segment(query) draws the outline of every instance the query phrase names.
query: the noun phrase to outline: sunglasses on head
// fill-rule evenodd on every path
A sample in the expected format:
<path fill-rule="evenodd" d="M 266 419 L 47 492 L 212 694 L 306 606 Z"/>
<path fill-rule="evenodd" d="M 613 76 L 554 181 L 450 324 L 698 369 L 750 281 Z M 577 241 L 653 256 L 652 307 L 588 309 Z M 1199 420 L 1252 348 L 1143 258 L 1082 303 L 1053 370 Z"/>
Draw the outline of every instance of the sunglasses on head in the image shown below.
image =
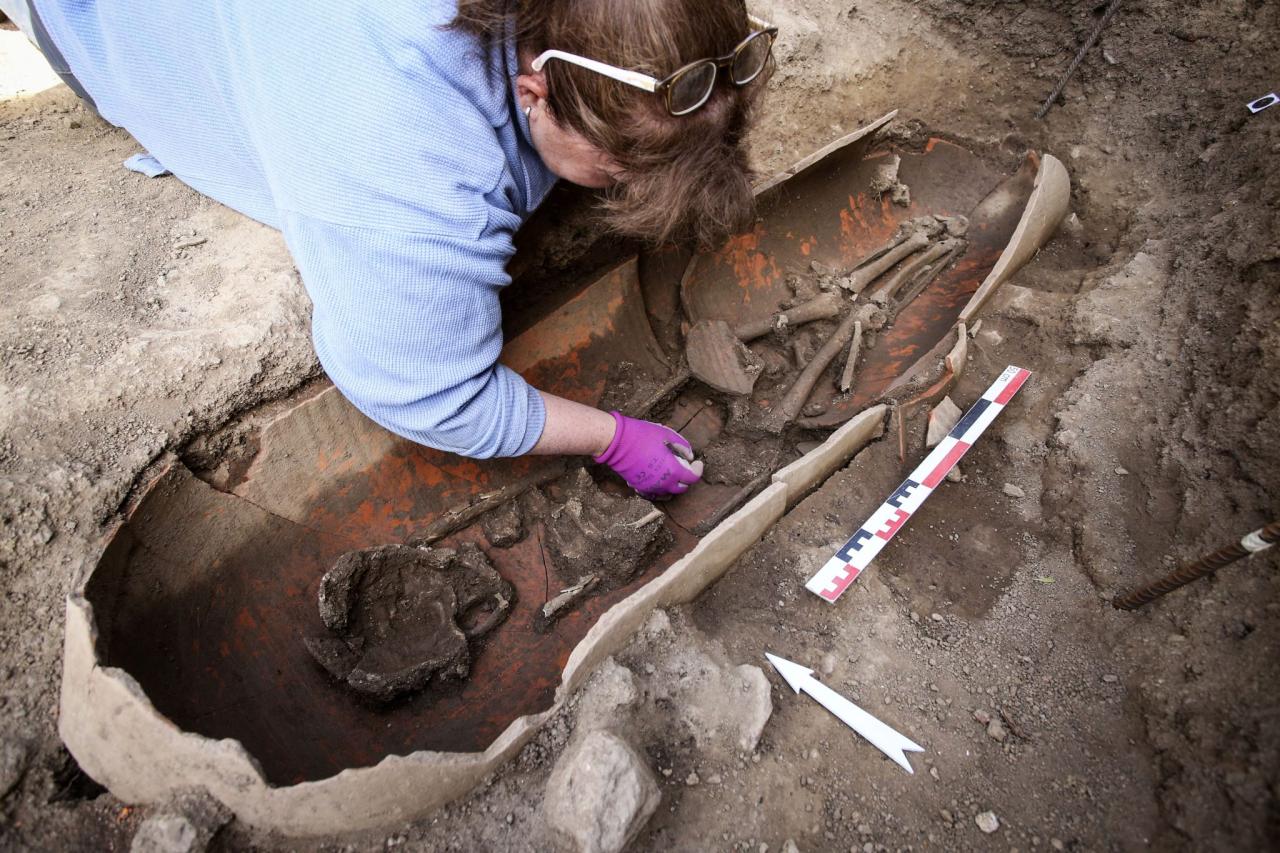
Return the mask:
<path fill-rule="evenodd" d="M 619 68 L 600 61 L 553 49 L 544 51 L 531 64 L 535 72 L 541 71 L 548 59 L 557 59 L 579 66 L 634 87 L 661 95 L 670 114 L 674 116 L 686 115 L 700 108 L 709 100 L 721 69 L 725 70 L 731 83 L 736 86 L 747 85 L 758 77 L 767 65 L 779 29 L 754 16 L 748 15 L 749 22 L 756 28 L 728 54 L 722 57 L 701 59 L 687 64 L 661 80 L 636 71 Z"/>

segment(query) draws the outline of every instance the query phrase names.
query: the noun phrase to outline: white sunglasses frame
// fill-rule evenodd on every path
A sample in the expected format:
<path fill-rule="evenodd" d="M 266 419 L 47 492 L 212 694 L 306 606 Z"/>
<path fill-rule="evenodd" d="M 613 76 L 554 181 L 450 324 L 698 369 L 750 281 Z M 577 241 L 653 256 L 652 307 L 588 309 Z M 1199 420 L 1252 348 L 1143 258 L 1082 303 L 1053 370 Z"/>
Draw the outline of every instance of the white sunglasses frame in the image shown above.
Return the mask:
<path fill-rule="evenodd" d="M 651 93 L 656 92 L 661 81 L 644 73 L 618 67 L 596 60 L 556 49 L 550 49 L 541 53 L 533 60 L 531 67 L 534 72 L 540 72 L 547 61 L 554 58 L 582 67 L 617 81 Z M 747 38 L 757 33 L 772 30 L 776 31 L 775 27 L 757 16 L 748 13 L 748 23 L 757 28 Z"/>

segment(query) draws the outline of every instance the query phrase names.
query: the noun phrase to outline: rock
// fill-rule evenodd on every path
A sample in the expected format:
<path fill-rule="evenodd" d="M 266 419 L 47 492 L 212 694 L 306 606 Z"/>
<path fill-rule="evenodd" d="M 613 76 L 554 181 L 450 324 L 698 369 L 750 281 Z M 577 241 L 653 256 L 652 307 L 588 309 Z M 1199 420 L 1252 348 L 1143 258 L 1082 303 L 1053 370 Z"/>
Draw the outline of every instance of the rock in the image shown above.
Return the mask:
<path fill-rule="evenodd" d="M 481 527 L 490 544 L 497 548 L 508 548 L 522 540 L 525 535 L 522 519 L 516 501 L 509 501 L 481 516 Z"/>
<path fill-rule="evenodd" d="M 964 481 L 964 476 L 958 464 L 948 472 L 945 478 L 948 482 L 957 483 Z"/>
<path fill-rule="evenodd" d="M 131 853 L 202 853 L 208 849 L 215 836 L 232 818 L 231 811 L 202 790 L 179 793 L 157 812 L 144 821 L 135 834 L 130 847 Z"/>
<path fill-rule="evenodd" d="M 964 412 L 947 396 L 929 412 L 926 441 L 926 446 L 932 448 L 941 442 L 961 418 Z"/>
<path fill-rule="evenodd" d="M 930 614 L 930 620 L 936 623 L 941 623 L 945 621 L 945 616 L 935 612 Z"/>
<path fill-rule="evenodd" d="M 696 771 L 691 771 L 688 775 L 685 780 L 686 785 L 691 786 L 695 786 L 699 784 L 701 780 Z"/>
<path fill-rule="evenodd" d="M 654 776 L 639 754 L 615 734 L 596 730 L 586 735 L 565 753 L 557 763 L 547 783 L 543 807 L 548 824 L 571 841 L 581 853 L 615 853 L 622 850 L 638 834 L 660 803 L 661 794 Z"/>
<path fill-rule="evenodd" d="M 781 853 L 800 853 L 797 843 L 793 839 L 789 838 L 784 841 L 781 849 Z"/>
<path fill-rule="evenodd" d="M 823 675 L 828 676 L 834 673 L 837 662 L 834 654 L 827 652 L 823 657 L 820 666 L 820 670 Z"/>
<path fill-rule="evenodd" d="M 976 721 L 985 726 L 991 722 L 992 718 L 990 713 L 984 709 L 978 709 L 973 712 L 973 715 Z"/>
<path fill-rule="evenodd" d="M 975 822 L 978 827 L 983 833 L 990 834 L 995 832 L 1001 827 L 997 817 L 992 811 L 985 811 L 975 816 Z"/>
<path fill-rule="evenodd" d="M 1105 683 L 1112 684 L 1118 682 L 1118 676 L 1111 674 L 1107 674 L 1102 676 L 1102 681 Z"/>
<path fill-rule="evenodd" d="M 1018 498 L 1022 498 L 1026 496 L 1024 490 L 1017 486 L 1009 483 L 1005 483 L 1002 488 L 1002 492 L 1009 497 Z"/>
<path fill-rule="evenodd" d="M 992 719 L 988 724 L 986 730 L 988 737 L 998 742 L 1003 742 L 1007 736 L 1007 732 L 1000 720 Z"/>
<path fill-rule="evenodd" d="M 673 631 L 669 615 L 662 609 L 656 609 L 651 612 L 642 629 L 644 636 L 648 639 L 653 640 L 665 635 L 671 635 Z"/>
<path fill-rule="evenodd" d="M 610 728 L 618 722 L 620 715 L 636 703 L 639 697 L 633 673 L 610 656 L 601 664 L 580 693 L 575 729 L 580 732 Z"/>
<path fill-rule="evenodd" d="M 0 798 L 4 797 L 18 785 L 25 773 L 30 755 L 29 747 L 23 742 L 4 737 L 0 742 Z"/>
<path fill-rule="evenodd" d="M 695 645 L 681 645 L 659 663 L 658 671 L 648 688 L 653 700 L 670 702 L 677 716 L 692 734 L 700 748 L 716 746 L 750 752 L 754 751 L 764 727 L 773 712 L 768 680 L 761 668 L 747 664 L 736 666 L 721 664 Z"/>

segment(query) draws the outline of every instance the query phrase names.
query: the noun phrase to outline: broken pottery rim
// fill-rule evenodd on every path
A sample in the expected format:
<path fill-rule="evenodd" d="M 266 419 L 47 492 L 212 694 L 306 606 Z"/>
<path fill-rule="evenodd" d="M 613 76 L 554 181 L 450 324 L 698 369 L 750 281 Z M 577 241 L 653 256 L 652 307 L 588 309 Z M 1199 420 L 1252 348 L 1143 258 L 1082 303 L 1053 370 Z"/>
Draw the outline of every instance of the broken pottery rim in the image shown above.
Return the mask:
<path fill-rule="evenodd" d="M 216 739 L 185 730 L 157 710 L 138 681 L 127 670 L 99 663 L 97 618 L 85 591 L 97 563 L 88 557 L 78 567 L 71 592 L 67 596 L 59 732 L 73 753 L 82 748 L 91 773 L 100 769 L 108 787 L 165 789 L 165 782 L 138 784 L 123 767 L 136 759 L 118 748 L 147 738 L 152 747 L 140 772 L 161 776 L 155 765 L 198 757 L 202 766 L 177 765 L 188 776 L 200 773 L 207 788 L 248 824 L 300 837 L 368 829 L 419 818 L 464 795 L 518 751 L 587 679 L 601 661 L 626 644 L 653 610 L 688 602 L 714 583 L 794 505 L 852 459 L 867 443 L 883 434 L 888 407 L 882 403 L 865 408 L 831 433 L 823 443 L 772 475 L 770 485 L 700 539 L 697 545 L 658 576 L 605 611 L 571 651 L 549 708 L 514 719 L 482 752 L 422 751 L 387 755 L 373 765 L 346 768 L 329 777 L 279 786 L 268 782 L 256 758 L 235 738 Z M 965 323 L 984 306 L 986 299 L 1036 252 L 1025 243 L 1043 244 L 1065 214 L 1071 188 L 1062 163 L 1046 153 L 1042 158 L 1035 183 L 1013 236 L 990 273 L 956 321 L 960 336 L 946 359 L 948 385 L 962 370 L 966 346 Z M 873 133 L 895 116 L 896 111 L 832 143 L 757 187 L 757 195 L 766 192 L 836 151 Z M 96 729 L 126 715 L 135 728 L 114 741 Z M 167 454 L 140 473 L 136 483 L 146 483 L 177 457 Z M 103 703 L 115 696 L 115 718 L 104 721 L 91 701 L 96 692 Z M 415 767 L 436 777 L 428 780 L 400 779 L 397 772 Z M 154 797 L 124 794 L 126 801 L 148 801 Z M 350 783 L 360 784 L 362 796 L 351 798 Z M 416 780 L 427 786 L 404 796 Z M 123 519 L 113 526 L 113 533 L 128 522 Z"/>

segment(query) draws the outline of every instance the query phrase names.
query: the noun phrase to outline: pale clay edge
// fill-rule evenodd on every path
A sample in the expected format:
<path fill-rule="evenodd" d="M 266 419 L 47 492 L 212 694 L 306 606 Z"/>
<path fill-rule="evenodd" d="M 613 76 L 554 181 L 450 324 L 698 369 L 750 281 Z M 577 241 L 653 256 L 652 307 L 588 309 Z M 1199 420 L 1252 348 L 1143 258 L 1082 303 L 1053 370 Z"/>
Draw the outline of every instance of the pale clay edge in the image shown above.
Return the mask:
<path fill-rule="evenodd" d="M 120 669 L 95 664 L 92 608 L 83 595 L 83 584 L 68 599 L 59 733 L 87 772 L 126 802 L 157 802 L 181 787 L 205 787 L 249 825 L 304 836 L 369 829 L 418 818 L 467 793 L 518 751 L 563 704 L 601 661 L 626 644 L 654 609 L 689 602 L 720 577 L 803 495 L 848 461 L 874 437 L 882 433 L 885 407 L 881 404 L 858 414 L 817 448 L 776 474 L 771 485 L 705 536 L 696 547 L 651 582 L 605 612 L 571 654 L 551 709 L 516 719 L 483 754 L 418 751 L 404 756 L 388 756 L 372 767 L 348 769 L 326 779 L 279 787 L 268 785 L 249 753 L 234 739 L 216 740 L 181 730 L 156 710 L 135 680 Z M 122 731 L 128 747 L 118 748 Z M 110 720 L 111 735 L 102 723 Z"/>

